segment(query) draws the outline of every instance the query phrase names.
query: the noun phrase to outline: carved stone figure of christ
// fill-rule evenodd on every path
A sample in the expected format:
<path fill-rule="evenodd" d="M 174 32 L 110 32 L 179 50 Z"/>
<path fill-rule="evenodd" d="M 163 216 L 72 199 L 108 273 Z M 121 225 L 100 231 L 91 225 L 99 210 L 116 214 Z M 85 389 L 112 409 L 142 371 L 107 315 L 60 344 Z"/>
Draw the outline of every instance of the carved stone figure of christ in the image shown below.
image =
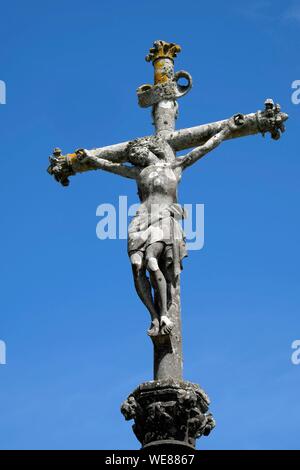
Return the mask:
<path fill-rule="evenodd" d="M 130 165 L 122 163 L 115 163 L 95 156 L 87 150 L 81 149 L 76 151 L 77 159 L 91 168 L 100 169 L 128 178 L 136 180 L 141 204 L 128 229 L 128 252 L 132 267 L 135 287 L 138 295 L 150 313 L 151 323 L 148 333 L 151 336 L 170 333 L 173 327 L 173 323 L 168 313 L 172 300 L 170 293 L 172 284 L 176 285 L 176 279 L 182 269 L 182 260 L 187 254 L 185 246 L 184 235 L 179 221 L 184 217 L 184 211 L 177 201 L 177 190 L 183 171 L 216 147 L 236 129 L 235 119 L 231 117 L 223 129 L 212 137 L 204 144 L 196 148 L 183 157 L 177 157 L 168 142 L 162 137 L 156 136 L 139 139 L 129 143 L 127 149 L 127 158 Z"/>

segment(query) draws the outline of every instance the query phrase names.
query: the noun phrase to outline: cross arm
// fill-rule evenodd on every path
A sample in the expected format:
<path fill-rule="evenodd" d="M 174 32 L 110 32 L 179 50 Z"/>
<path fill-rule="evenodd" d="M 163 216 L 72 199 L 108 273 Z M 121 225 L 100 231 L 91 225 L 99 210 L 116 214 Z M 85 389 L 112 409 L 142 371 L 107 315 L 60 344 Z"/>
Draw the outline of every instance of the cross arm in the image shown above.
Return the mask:
<path fill-rule="evenodd" d="M 253 135 L 261 133 L 264 137 L 265 133 L 270 133 L 272 138 L 276 140 L 280 139 L 280 133 L 285 131 L 284 123 L 288 118 L 287 114 L 282 112 L 279 105 L 274 103 L 270 98 L 265 101 L 265 109 L 256 113 L 244 114 L 236 114 L 236 118 L 239 124 L 224 140 Z M 214 135 L 220 132 L 228 124 L 228 119 L 189 128 L 181 129 L 170 134 L 169 141 L 175 151 L 179 151 L 198 146 L 203 144 Z"/>
<path fill-rule="evenodd" d="M 96 165 L 96 159 L 102 159 L 117 164 L 122 164 L 128 161 L 127 150 L 129 141 L 86 151 L 91 159 L 81 160 L 76 152 L 71 154 L 62 155 L 60 149 L 55 149 L 53 154 L 50 158 L 50 165 L 47 171 L 65 186 L 69 184 L 68 177 L 79 173 L 98 169 L 101 167 Z M 284 130 L 284 122 L 288 119 L 288 115 L 280 111 L 280 106 L 271 100 L 266 100 L 264 110 L 249 114 L 237 114 L 235 117 L 239 125 L 224 137 L 224 140 L 258 134 L 270 133 L 273 139 L 277 140 Z M 175 151 L 179 151 L 190 148 L 201 146 L 214 136 L 227 127 L 228 119 L 171 132 L 166 138 Z M 111 165 L 109 170 L 107 165 L 105 170 L 116 173 L 119 167 Z M 121 168 L 124 177 L 125 173 L 133 175 L 131 171 Z M 103 166 L 103 162 L 97 162 Z"/>

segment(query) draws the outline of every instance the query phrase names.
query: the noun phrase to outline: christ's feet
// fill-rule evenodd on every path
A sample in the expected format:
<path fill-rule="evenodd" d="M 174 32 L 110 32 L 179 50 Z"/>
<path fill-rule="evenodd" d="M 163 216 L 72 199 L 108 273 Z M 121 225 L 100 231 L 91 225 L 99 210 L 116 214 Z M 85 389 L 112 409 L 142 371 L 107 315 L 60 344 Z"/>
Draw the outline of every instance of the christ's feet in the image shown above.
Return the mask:
<path fill-rule="evenodd" d="M 147 332 L 149 336 L 157 336 L 159 333 L 159 320 L 156 318 L 152 320 L 150 330 L 149 328 L 148 332 Z"/>
<path fill-rule="evenodd" d="M 161 334 L 166 335 L 170 334 L 172 329 L 173 329 L 174 324 L 173 323 L 166 315 L 162 315 L 160 321 L 160 332 Z"/>

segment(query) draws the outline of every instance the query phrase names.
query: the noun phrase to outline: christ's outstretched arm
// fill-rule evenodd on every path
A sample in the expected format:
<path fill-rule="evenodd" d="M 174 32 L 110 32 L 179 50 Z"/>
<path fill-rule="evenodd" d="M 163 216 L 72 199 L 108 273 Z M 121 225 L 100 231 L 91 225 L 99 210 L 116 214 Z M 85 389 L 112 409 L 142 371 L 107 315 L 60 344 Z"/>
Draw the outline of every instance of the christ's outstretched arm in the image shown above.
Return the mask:
<path fill-rule="evenodd" d="M 115 163 L 105 159 L 97 157 L 91 154 L 88 150 L 81 149 L 76 152 L 78 162 L 84 163 L 82 164 L 87 164 L 91 167 L 95 169 L 99 169 L 119 175 L 128 178 L 132 179 L 136 179 L 138 175 L 138 169 L 134 167 L 129 166 L 122 163 Z"/>
<path fill-rule="evenodd" d="M 178 157 L 173 164 L 173 168 L 180 168 L 183 170 L 195 163 L 201 158 L 214 149 L 219 146 L 222 141 L 229 137 L 233 130 L 237 128 L 237 126 L 234 121 L 234 118 L 231 118 L 225 128 L 224 128 L 219 132 L 209 139 L 202 145 L 194 149 L 186 155 L 182 157 Z"/>
<path fill-rule="evenodd" d="M 81 149 L 72 154 L 62 155 L 60 149 L 56 148 L 50 158 L 50 163 L 47 172 L 55 177 L 54 178 L 64 186 L 69 186 L 69 177 L 78 173 L 100 169 L 128 178 L 135 179 L 138 175 L 138 169 L 121 163 L 114 162 L 95 156 L 93 151 Z"/>

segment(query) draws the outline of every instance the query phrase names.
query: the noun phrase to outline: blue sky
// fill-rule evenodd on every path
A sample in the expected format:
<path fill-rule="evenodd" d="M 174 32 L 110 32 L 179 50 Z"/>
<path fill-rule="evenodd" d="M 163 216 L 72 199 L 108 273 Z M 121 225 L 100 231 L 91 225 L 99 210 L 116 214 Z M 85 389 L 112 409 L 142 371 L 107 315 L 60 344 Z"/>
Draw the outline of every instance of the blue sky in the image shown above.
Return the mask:
<path fill-rule="evenodd" d="M 261 109 L 265 98 L 272 96 L 290 116 L 286 133 L 278 143 L 258 135 L 225 143 L 186 173 L 180 187 L 181 203 L 205 203 L 205 244 L 203 250 L 190 252 L 182 277 L 182 302 L 185 378 L 201 384 L 210 396 L 217 427 L 210 437 L 199 440 L 198 449 L 299 449 L 299 406 L 300 366 L 291 364 L 291 342 L 300 338 L 299 253 L 299 135 L 300 107 L 291 103 L 291 83 L 300 78 L 300 1 L 173 2 L 164 6 L 158 1 L 103 2 L 91 0 L 12 1 L 1 3 L 1 60 L 0 77 L 7 85 L 7 105 L 0 105 L 1 181 L 1 259 L 0 338 L 7 344 L 7 365 L 0 365 L 0 448 L 6 449 L 136 449 L 139 445 L 119 411 L 119 405 L 139 383 L 152 378 L 152 346 L 145 334 L 150 319 L 134 292 L 124 239 L 101 241 L 96 237 L 96 207 L 102 203 L 118 204 L 119 195 L 128 195 L 129 203 L 137 202 L 135 183 L 107 173 L 95 172 L 74 177 L 69 188 L 59 187 L 45 171 L 52 148 L 59 145 L 65 152 L 115 143 L 153 132 L 149 112 L 138 107 L 135 91 L 139 85 L 152 81 L 152 69 L 143 59 L 155 39 L 163 39 L 183 45 L 175 67 L 192 73 L 195 88 L 181 100 L 177 127 L 187 127 Z"/>

